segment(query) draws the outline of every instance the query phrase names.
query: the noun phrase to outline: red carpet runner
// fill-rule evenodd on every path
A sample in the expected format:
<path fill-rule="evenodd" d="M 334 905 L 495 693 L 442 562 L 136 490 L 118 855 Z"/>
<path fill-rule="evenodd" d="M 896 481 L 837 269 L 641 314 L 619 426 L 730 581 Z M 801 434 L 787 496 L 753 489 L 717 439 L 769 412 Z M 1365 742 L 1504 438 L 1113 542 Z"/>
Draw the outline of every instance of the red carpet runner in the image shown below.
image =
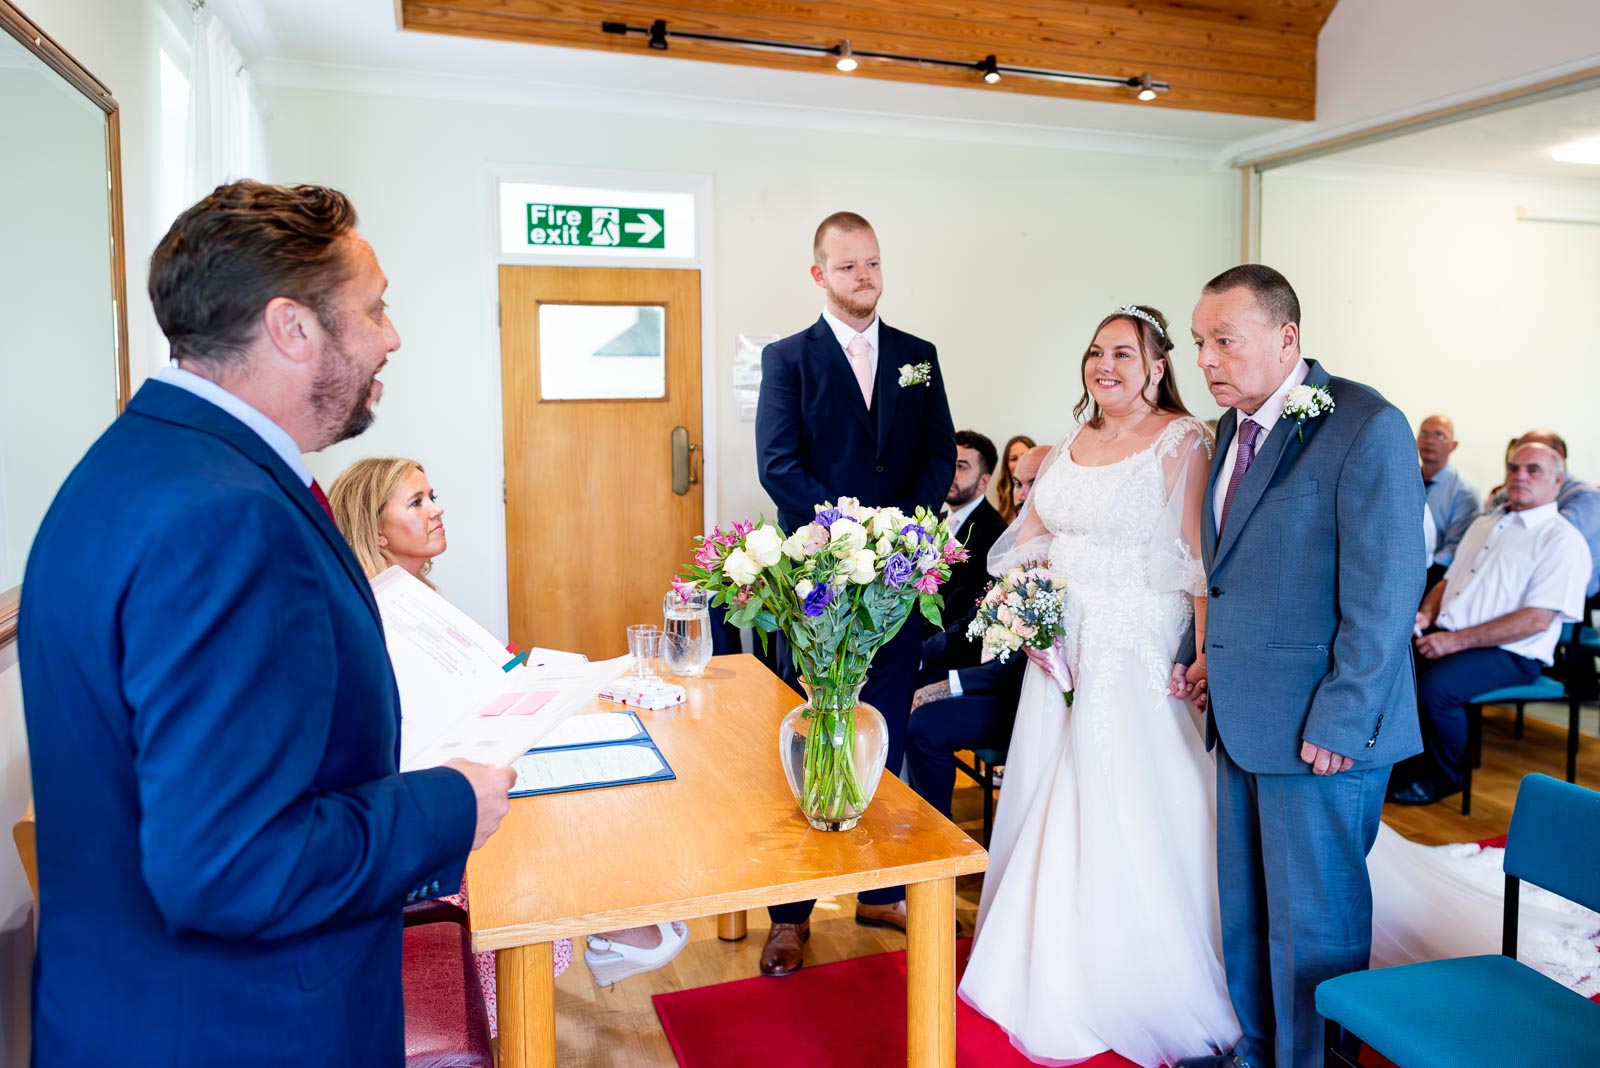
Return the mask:
<path fill-rule="evenodd" d="M 901 950 L 805 968 L 790 976 L 775 978 L 758 976 L 713 986 L 655 995 L 652 1000 L 681 1068 L 880 1068 L 906 1063 L 906 953 Z M 1014 1049 L 1003 1030 L 957 999 L 957 1068 L 1030 1068 L 1031 1062 Z M 1127 1068 L 1133 1063 L 1110 1052 L 1083 1063 L 1085 1068 Z M 957 974 L 965 967 L 971 939 L 957 942 Z"/>

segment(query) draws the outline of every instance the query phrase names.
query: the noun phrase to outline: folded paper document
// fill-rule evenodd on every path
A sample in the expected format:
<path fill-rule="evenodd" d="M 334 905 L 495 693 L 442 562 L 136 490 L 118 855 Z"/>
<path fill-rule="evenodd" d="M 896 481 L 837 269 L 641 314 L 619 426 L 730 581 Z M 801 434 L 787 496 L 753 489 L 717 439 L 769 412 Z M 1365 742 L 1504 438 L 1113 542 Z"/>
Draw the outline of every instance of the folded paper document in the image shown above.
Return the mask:
<path fill-rule="evenodd" d="M 533 648 L 522 666 L 513 666 L 503 643 L 429 587 L 397 565 L 372 580 L 402 701 L 401 771 L 432 767 L 458 757 L 507 767 L 596 695 L 598 689 L 628 667 L 628 658 L 592 664 L 580 654 Z"/>

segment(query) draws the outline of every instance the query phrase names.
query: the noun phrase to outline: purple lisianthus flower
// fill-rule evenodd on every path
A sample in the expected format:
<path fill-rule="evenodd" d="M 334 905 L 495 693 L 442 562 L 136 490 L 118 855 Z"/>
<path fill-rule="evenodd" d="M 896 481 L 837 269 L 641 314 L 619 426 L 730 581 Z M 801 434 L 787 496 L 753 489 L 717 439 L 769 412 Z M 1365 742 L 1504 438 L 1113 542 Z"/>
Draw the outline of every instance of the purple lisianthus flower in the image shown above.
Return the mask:
<path fill-rule="evenodd" d="M 909 523 L 902 527 L 899 532 L 900 536 L 905 536 L 909 533 L 915 536 L 919 544 L 932 542 L 932 538 L 926 529 L 919 524 L 913 523 Z"/>
<path fill-rule="evenodd" d="M 836 508 L 830 508 L 818 513 L 813 520 L 816 524 L 824 529 L 831 529 L 831 525 L 842 517 L 840 510 Z"/>
<path fill-rule="evenodd" d="M 819 583 L 805 598 L 803 604 L 803 614 L 811 619 L 820 616 L 835 599 L 835 593 L 831 585 L 827 583 Z"/>
<path fill-rule="evenodd" d="M 911 579 L 915 569 L 912 563 L 904 554 L 897 552 L 885 561 L 883 574 L 886 585 L 892 589 L 898 589 Z"/>

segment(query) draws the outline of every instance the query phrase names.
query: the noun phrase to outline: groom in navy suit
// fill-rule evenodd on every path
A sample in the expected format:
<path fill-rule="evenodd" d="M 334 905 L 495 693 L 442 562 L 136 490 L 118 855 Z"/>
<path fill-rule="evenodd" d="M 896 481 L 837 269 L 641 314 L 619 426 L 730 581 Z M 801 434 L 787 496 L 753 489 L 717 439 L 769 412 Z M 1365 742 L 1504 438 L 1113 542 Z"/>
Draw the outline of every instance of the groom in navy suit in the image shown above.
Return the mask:
<path fill-rule="evenodd" d="M 19 653 L 37 818 L 39 925 L 33 980 L 34 1066 L 401 1065 L 405 1055 L 401 963 L 404 904 L 457 890 L 469 850 L 481 845 L 506 812 L 511 772 L 465 761 L 398 774 L 400 703 L 372 590 L 301 456 L 365 430 L 382 387 L 375 376 L 400 341 L 384 310 L 385 278 L 346 198 L 335 190 L 241 182 L 221 187 L 178 218 L 151 258 L 149 293 L 177 363 L 146 384 L 66 479 L 41 526 L 29 558 L 21 602 Z"/>
<path fill-rule="evenodd" d="M 826 295 L 821 318 L 808 329 L 766 347 L 755 427 L 761 484 L 777 505 L 781 527 L 790 532 L 813 519 L 813 505 L 851 495 L 871 507 L 896 506 L 909 514 L 918 504 L 937 511 L 952 482 L 956 456 L 954 428 L 934 345 L 884 324 L 875 312 L 883 283 L 878 245 L 870 224 L 857 213 L 839 212 L 823 220 L 815 233 L 811 277 Z M 881 711 L 889 727 L 888 772 L 898 772 L 920 650 L 920 626 L 913 618 L 877 653 L 861 698 Z M 770 908 L 772 926 L 760 961 L 763 974 L 782 975 L 800 968 L 813 901 Z M 856 922 L 905 930 L 904 892 L 898 887 L 859 894 Z"/>
<path fill-rule="evenodd" d="M 1372 911 L 1366 856 L 1376 838 L 1391 765 L 1421 750 L 1410 639 L 1423 579 L 1420 518 L 1425 501 L 1406 418 L 1372 388 L 1337 377 L 1299 353 L 1299 300 L 1283 275 L 1259 264 L 1230 269 L 1207 284 L 1192 318 L 1200 365 L 1214 398 L 1224 407 L 1202 522 L 1203 554 L 1210 584 L 1202 654 L 1188 675 L 1209 685 L 1208 745 L 1216 751 L 1218 864 L 1223 949 L 1229 992 L 1244 1035 L 1231 1053 L 1182 1061 L 1178 1068 L 1305 1068 L 1321 1064 L 1325 1028 L 1314 1007 L 1314 988 L 1325 979 L 1368 966 Z"/>

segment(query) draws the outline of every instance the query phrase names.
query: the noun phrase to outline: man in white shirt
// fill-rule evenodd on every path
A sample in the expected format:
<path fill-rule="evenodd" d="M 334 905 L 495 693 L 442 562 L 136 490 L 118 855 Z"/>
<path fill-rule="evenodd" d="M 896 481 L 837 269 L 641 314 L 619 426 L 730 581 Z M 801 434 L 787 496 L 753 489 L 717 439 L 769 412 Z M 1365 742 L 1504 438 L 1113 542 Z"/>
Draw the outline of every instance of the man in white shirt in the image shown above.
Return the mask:
<path fill-rule="evenodd" d="M 1388 799 L 1403 804 L 1428 804 L 1460 789 L 1466 750 L 1466 703 L 1478 693 L 1529 683 L 1552 664 L 1562 622 L 1575 622 L 1581 615 L 1591 564 L 1588 546 L 1579 531 L 1558 513 L 1556 499 L 1564 478 L 1564 462 L 1556 451 L 1544 443 L 1529 443 L 1515 449 L 1506 463 L 1506 504 L 1476 520 L 1468 529 L 1443 580 L 1430 590 L 1418 612 L 1416 647 L 1422 667 L 1418 684 L 1425 751 L 1396 767 Z"/>

